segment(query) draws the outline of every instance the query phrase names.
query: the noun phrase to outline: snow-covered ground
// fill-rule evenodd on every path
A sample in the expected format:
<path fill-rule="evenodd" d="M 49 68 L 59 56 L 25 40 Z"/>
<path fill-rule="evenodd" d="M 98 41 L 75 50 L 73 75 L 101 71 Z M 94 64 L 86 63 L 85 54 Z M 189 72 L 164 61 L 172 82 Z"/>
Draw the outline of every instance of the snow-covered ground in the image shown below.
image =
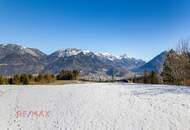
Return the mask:
<path fill-rule="evenodd" d="M 125 84 L 119 83 L 93 83 L 91 84 L 78 84 L 58 86 L 22 86 L 18 87 L 14 86 L 4 87 L 0 87 L 0 130 L 190 130 L 190 88 L 184 87 L 149 85 Z"/>

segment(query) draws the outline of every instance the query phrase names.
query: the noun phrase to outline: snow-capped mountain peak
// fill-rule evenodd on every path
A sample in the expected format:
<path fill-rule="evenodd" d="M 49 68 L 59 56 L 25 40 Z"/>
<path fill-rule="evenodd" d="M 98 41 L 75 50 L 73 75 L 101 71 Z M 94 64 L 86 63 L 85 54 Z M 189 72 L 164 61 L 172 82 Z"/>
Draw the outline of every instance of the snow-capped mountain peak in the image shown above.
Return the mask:
<path fill-rule="evenodd" d="M 88 50 L 85 50 L 84 49 L 83 54 L 85 54 L 92 53 Z"/>
<path fill-rule="evenodd" d="M 98 52 L 99 53 L 94 53 L 98 56 L 104 58 L 106 58 L 112 61 L 117 59 L 118 58 L 110 53 L 106 52 L 102 53 Z"/>
<path fill-rule="evenodd" d="M 78 54 L 82 52 L 80 49 L 70 48 L 66 49 L 59 49 L 59 50 L 54 53 L 56 53 L 58 57 L 72 56 L 73 56 Z"/>
<path fill-rule="evenodd" d="M 126 54 L 122 54 L 124 55 L 119 56 L 119 59 L 130 59 L 130 57 Z"/>

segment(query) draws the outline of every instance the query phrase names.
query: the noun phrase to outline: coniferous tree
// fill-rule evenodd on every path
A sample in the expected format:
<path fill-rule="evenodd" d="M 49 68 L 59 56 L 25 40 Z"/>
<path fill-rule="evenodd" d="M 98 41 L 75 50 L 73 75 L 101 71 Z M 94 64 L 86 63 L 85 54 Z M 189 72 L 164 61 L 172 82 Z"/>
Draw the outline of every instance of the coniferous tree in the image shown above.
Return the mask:
<path fill-rule="evenodd" d="M 5 80 L 1 74 L 0 77 L 0 85 L 5 84 Z"/>
<path fill-rule="evenodd" d="M 29 75 L 23 74 L 20 76 L 20 82 L 25 85 L 28 85 L 30 82 L 28 76 Z"/>
<path fill-rule="evenodd" d="M 20 84 L 20 76 L 17 74 L 13 76 L 13 84 Z"/>
<path fill-rule="evenodd" d="M 10 85 L 14 84 L 13 79 L 14 78 L 9 78 L 8 80 L 8 84 L 12 84 Z"/>
<path fill-rule="evenodd" d="M 151 73 L 149 77 L 150 77 L 151 84 L 158 84 L 159 83 L 157 73 L 153 71 L 151 71 Z"/>
<path fill-rule="evenodd" d="M 35 79 L 35 82 L 42 82 L 43 78 L 42 74 L 41 73 L 39 74 L 38 75 Z"/>
<path fill-rule="evenodd" d="M 30 81 L 33 81 L 34 79 L 33 75 L 31 74 L 29 74 L 28 77 Z"/>
<path fill-rule="evenodd" d="M 74 80 L 78 80 L 79 76 L 80 76 L 80 72 L 76 70 L 73 70 L 72 74 L 73 72 L 73 78 Z"/>
<path fill-rule="evenodd" d="M 178 65 L 176 65 L 177 63 L 177 61 L 174 61 L 177 56 L 176 52 L 172 49 L 168 52 L 168 53 L 166 57 L 165 61 L 163 65 L 163 70 L 161 74 L 163 78 L 163 82 L 167 84 L 175 84 L 177 81 L 176 77 L 178 76 L 176 76 Z"/>
<path fill-rule="evenodd" d="M 135 74 L 132 80 L 133 83 L 137 83 L 137 78 Z"/>
<path fill-rule="evenodd" d="M 149 83 L 148 72 L 146 70 L 144 71 L 143 80 L 144 84 L 148 84 Z"/>

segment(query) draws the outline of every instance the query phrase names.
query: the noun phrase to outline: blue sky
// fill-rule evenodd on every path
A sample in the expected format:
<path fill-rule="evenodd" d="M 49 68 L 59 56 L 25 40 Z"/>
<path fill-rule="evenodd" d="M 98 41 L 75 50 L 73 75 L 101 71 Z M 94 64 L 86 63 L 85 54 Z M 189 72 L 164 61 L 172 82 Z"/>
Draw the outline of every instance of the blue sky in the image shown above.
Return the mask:
<path fill-rule="evenodd" d="M 178 41 L 183 38 L 187 39 L 190 35 L 190 4 L 189 0 L 0 0 L 0 42 L 18 43 L 25 46 L 38 48 L 48 54 L 51 53 L 59 48 L 74 48 L 87 49 L 92 51 L 109 52 L 117 55 L 124 54 L 124 53 L 132 57 L 139 58 L 146 60 L 149 60 L 162 51 L 175 47 Z"/>

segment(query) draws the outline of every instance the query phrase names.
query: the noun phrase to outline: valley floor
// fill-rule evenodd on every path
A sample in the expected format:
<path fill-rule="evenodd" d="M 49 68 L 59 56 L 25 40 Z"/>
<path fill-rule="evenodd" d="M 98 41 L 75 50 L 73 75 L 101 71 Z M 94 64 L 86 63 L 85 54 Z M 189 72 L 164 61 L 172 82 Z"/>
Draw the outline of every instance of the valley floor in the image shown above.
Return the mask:
<path fill-rule="evenodd" d="M 190 88 L 186 87 L 157 85 L 144 85 L 136 84 L 114 83 L 91 83 L 87 84 L 70 84 L 59 86 L 54 85 L 49 87 L 35 86 L 28 87 L 28 86 L 17 86 L 0 87 L 0 130 L 190 130 Z"/>

